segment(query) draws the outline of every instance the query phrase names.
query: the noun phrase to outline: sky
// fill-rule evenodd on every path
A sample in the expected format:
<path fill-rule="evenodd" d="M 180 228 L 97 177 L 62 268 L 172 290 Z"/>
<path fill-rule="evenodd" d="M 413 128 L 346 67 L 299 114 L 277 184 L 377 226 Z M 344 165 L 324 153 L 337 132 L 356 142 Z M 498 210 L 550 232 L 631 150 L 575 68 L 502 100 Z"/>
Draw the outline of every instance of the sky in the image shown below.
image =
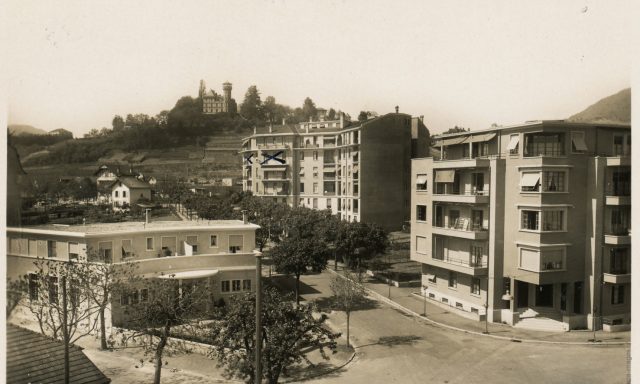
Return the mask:
<path fill-rule="evenodd" d="M 305 97 L 311 97 L 319 107 L 341 109 L 355 118 L 362 109 L 388 114 L 397 104 L 402 112 L 423 117 L 432 134 L 458 125 L 474 130 L 488 128 L 492 123 L 513 124 L 536 119 L 562 119 L 580 111 L 596 101 L 631 85 L 631 1 L 367 1 L 145 1 L 7 0 L 5 66 L 8 124 L 27 124 L 46 130 L 65 128 L 80 136 L 93 128 L 110 127 L 113 116 L 140 113 L 152 115 L 172 108 L 180 96 L 196 96 L 200 79 L 204 79 L 209 87 L 220 93 L 223 81 L 233 82 L 233 96 L 240 104 L 249 85 L 257 85 L 263 99 L 270 95 L 283 104 L 300 107 Z"/>

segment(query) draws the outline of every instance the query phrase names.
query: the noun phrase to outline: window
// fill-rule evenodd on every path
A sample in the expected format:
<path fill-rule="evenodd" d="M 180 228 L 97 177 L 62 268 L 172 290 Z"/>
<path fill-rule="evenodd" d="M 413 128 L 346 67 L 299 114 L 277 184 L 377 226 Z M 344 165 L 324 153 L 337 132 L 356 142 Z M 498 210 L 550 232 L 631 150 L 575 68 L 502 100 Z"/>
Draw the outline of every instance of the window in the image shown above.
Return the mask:
<path fill-rule="evenodd" d="M 108 263 L 113 263 L 112 242 L 99 242 L 98 245 L 98 254 L 101 262 Z"/>
<path fill-rule="evenodd" d="M 132 241 L 130 240 L 122 240 L 121 249 L 121 259 L 125 259 L 129 258 L 133 256 Z"/>
<path fill-rule="evenodd" d="M 116 198 L 119 197 L 119 191 L 116 190 L 114 193 L 114 195 Z"/>
<path fill-rule="evenodd" d="M 140 291 L 140 301 L 143 302 L 147 302 L 149 298 L 149 290 L 145 288 Z"/>
<path fill-rule="evenodd" d="M 332 207 L 332 199 L 326 199 L 326 207 L 327 209 L 331 209 Z"/>
<path fill-rule="evenodd" d="M 427 189 L 427 180 L 428 182 L 427 175 L 425 174 L 418 174 L 416 180 L 416 190 L 421 191 L 426 191 Z"/>
<path fill-rule="evenodd" d="M 426 237 L 420 236 L 416 236 L 416 252 L 419 253 L 423 254 L 427 254 L 427 241 Z"/>
<path fill-rule="evenodd" d="M 564 210 L 544 210 L 543 213 L 543 218 L 542 222 L 543 226 L 543 231 L 564 231 Z"/>
<path fill-rule="evenodd" d="M 243 235 L 230 235 L 229 238 L 229 253 L 236 253 L 242 251 L 243 247 Z"/>
<path fill-rule="evenodd" d="M 522 269 L 537 272 L 556 271 L 564 269 L 565 248 L 548 249 L 538 250 L 540 249 L 519 248 L 519 268 Z"/>
<path fill-rule="evenodd" d="M 480 295 L 480 279 L 478 278 L 472 278 L 471 290 L 471 294 L 478 295 Z"/>
<path fill-rule="evenodd" d="M 564 171 L 544 171 L 543 174 L 543 184 L 545 192 L 566 192 L 565 173 Z"/>
<path fill-rule="evenodd" d="M 54 276 L 50 276 L 48 279 L 48 295 L 49 303 L 52 304 L 58 304 L 59 297 L 58 296 L 58 278 Z"/>
<path fill-rule="evenodd" d="M 520 182 L 521 192 L 540 192 L 540 172 L 523 172 L 521 178 Z"/>
<path fill-rule="evenodd" d="M 127 192 L 126 191 L 122 191 L 122 197 L 125 198 L 127 197 Z"/>
<path fill-rule="evenodd" d="M 354 213 L 358 213 L 359 209 L 359 200 L 355 199 L 353 201 L 353 211 Z"/>
<path fill-rule="evenodd" d="M 511 155 L 515 155 L 519 154 L 519 134 L 514 134 L 510 135 L 510 140 L 507 149 Z"/>
<path fill-rule="evenodd" d="M 35 301 L 39 300 L 39 286 L 38 275 L 30 272 L 29 277 L 29 296 L 30 300 Z"/>
<path fill-rule="evenodd" d="M 154 250 L 154 242 L 152 237 L 147 237 L 146 240 L 146 249 L 147 251 L 151 251 Z"/>
<path fill-rule="evenodd" d="M 448 286 L 451 288 L 457 288 L 457 273 L 455 272 L 449 271 L 449 273 Z"/>
<path fill-rule="evenodd" d="M 318 193 L 318 183 L 315 183 L 314 181 L 313 186 L 313 193 L 316 194 Z"/>
<path fill-rule="evenodd" d="M 416 208 L 416 220 L 419 221 L 426 221 L 427 219 L 427 209 L 426 205 L 417 205 Z"/>
<path fill-rule="evenodd" d="M 522 210 L 522 215 L 521 230 L 539 230 L 540 226 L 539 225 L 540 215 L 540 211 Z"/>
<path fill-rule="evenodd" d="M 480 244 L 472 244 L 470 248 L 470 266 L 473 267 L 482 267 L 483 265 L 483 260 L 484 246 Z"/>
<path fill-rule="evenodd" d="M 221 281 L 221 292 L 230 292 L 230 281 L 226 280 L 225 281 Z"/>
<path fill-rule="evenodd" d="M 582 153 L 588 150 L 585 141 L 585 133 L 581 131 L 572 131 L 571 134 L 571 139 L 572 145 L 571 144 L 572 152 L 573 153 Z"/>
<path fill-rule="evenodd" d="M 473 181 L 472 189 L 472 193 L 475 195 L 483 195 L 484 193 L 484 173 L 472 173 L 472 183 Z"/>
<path fill-rule="evenodd" d="M 610 250 L 610 268 L 609 273 L 618 275 L 619 274 L 628 274 L 628 267 L 627 269 L 628 262 L 628 256 L 626 248 L 614 248 Z"/>
<path fill-rule="evenodd" d="M 47 241 L 47 248 L 48 256 L 49 258 L 53 258 L 57 257 L 57 242 L 55 241 Z"/>
<path fill-rule="evenodd" d="M 76 242 L 69 242 L 68 244 L 68 248 L 69 260 L 72 260 L 77 261 L 79 257 L 79 244 Z"/>
<path fill-rule="evenodd" d="M 198 237 L 195 235 L 189 235 L 187 236 L 186 237 L 186 243 L 190 245 L 191 247 L 191 254 L 193 255 L 197 254 L 198 250 Z"/>
<path fill-rule="evenodd" d="M 126 292 L 122 292 L 120 298 L 120 304 L 123 306 L 129 305 L 129 293 L 125 291 Z"/>
<path fill-rule="evenodd" d="M 241 280 L 232 280 L 232 291 L 235 292 L 240 291 L 241 289 Z"/>
<path fill-rule="evenodd" d="M 434 243 L 434 248 L 433 259 L 442 260 L 444 260 L 445 252 L 445 238 L 439 236 L 435 236 L 433 239 Z"/>
<path fill-rule="evenodd" d="M 564 133 L 547 133 L 537 132 L 539 133 L 525 134 L 525 151 L 524 153 L 525 157 L 540 156 L 565 156 L 565 147 L 564 143 L 565 137 Z"/>
<path fill-rule="evenodd" d="M 622 285 L 613 285 L 611 291 L 611 304 L 617 305 L 618 304 L 623 304 L 624 302 L 624 288 L 626 288 Z"/>
<path fill-rule="evenodd" d="M 613 156 L 622 156 L 625 154 L 624 151 L 624 136 L 620 135 L 614 135 L 613 140 Z"/>
<path fill-rule="evenodd" d="M 210 248 L 214 248 L 218 247 L 218 239 L 217 235 L 210 235 Z"/>
<path fill-rule="evenodd" d="M 313 177 L 316 178 L 318 177 L 318 167 L 313 167 Z"/>
<path fill-rule="evenodd" d="M 251 281 L 252 280 L 246 279 L 242 281 L 242 290 L 245 291 L 251 291 Z"/>
<path fill-rule="evenodd" d="M 305 191 L 305 185 L 302 181 L 300 184 L 300 193 L 304 193 Z"/>
<path fill-rule="evenodd" d="M 318 200 L 317 198 L 313 198 L 312 205 L 313 209 L 317 209 L 318 207 Z"/>
<path fill-rule="evenodd" d="M 456 302 L 456 308 L 461 309 L 463 309 L 463 304 L 459 302 Z"/>
<path fill-rule="evenodd" d="M 318 160 L 318 153 L 319 152 L 315 151 L 313 153 L 313 160 Z"/>

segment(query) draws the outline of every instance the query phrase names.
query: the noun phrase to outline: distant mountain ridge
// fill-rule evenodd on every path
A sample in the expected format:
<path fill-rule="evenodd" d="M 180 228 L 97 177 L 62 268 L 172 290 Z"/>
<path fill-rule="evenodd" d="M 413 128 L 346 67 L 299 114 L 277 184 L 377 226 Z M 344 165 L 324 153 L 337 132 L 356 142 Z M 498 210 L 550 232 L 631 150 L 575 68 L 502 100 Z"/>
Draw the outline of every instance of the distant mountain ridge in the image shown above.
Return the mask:
<path fill-rule="evenodd" d="M 631 124 L 631 89 L 627 88 L 613 95 L 604 98 L 580 112 L 568 118 L 567 121 L 574 122 L 610 123 L 627 124 Z"/>
<path fill-rule="evenodd" d="M 12 125 L 8 125 L 8 131 L 10 134 L 17 135 L 31 134 L 36 135 L 45 135 L 49 133 L 38 128 L 28 125 L 18 124 L 14 124 Z"/>

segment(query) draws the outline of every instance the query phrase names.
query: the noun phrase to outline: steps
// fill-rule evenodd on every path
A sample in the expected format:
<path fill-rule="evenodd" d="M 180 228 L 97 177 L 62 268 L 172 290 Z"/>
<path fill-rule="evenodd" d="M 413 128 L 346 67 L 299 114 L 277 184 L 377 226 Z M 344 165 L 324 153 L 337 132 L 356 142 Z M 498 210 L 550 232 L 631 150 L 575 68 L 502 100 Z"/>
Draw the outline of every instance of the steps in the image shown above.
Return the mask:
<path fill-rule="evenodd" d="M 569 325 L 562 322 L 561 314 L 551 308 L 535 307 L 537 308 L 529 308 L 520 310 L 520 320 L 513 326 L 517 328 L 553 332 L 565 332 L 569 330 Z"/>

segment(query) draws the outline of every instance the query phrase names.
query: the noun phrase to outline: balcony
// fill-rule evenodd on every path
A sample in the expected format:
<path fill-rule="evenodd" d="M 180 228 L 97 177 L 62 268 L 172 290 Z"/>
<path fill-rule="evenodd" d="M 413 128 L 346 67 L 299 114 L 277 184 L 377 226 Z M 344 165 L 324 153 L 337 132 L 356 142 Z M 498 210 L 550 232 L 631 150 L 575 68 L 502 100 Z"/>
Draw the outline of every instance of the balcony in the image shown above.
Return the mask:
<path fill-rule="evenodd" d="M 436 183 L 436 187 L 433 196 L 433 201 L 458 203 L 479 204 L 489 204 L 489 190 L 487 189 L 481 190 L 477 188 L 459 190 L 447 184 L 443 189 L 437 186 L 442 183 Z"/>
<path fill-rule="evenodd" d="M 486 168 L 490 166 L 490 159 L 487 157 L 477 157 L 475 158 L 464 158 L 451 160 L 449 159 L 434 159 L 433 165 L 433 169 L 447 169 L 470 168 Z"/>
<path fill-rule="evenodd" d="M 487 261 L 475 260 L 471 257 L 467 259 L 460 259 L 445 257 L 447 258 L 434 256 L 434 257 L 425 259 L 427 264 L 446 269 L 474 276 L 482 276 L 487 274 L 488 270 Z"/>
<path fill-rule="evenodd" d="M 629 156 L 617 156 L 615 157 L 607 157 L 606 160 L 606 165 L 609 167 L 630 166 L 631 164 L 631 160 Z"/>
<path fill-rule="evenodd" d="M 462 238 L 472 240 L 487 240 L 489 235 L 488 229 L 480 226 L 471 225 L 466 227 L 464 226 L 451 226 L 447 227 L 443 226 L 438 226 L 434 225 L 432 228 L 432 233 L 434 234 Z"/>
<path fill-rule="evenodd" d="M 619 182 L 612 185 L 608 186 L 605 192 L 606 200 L 606 205 L 631 205 L 631 182 Z"/>
<path fill-rule="evenodd" d="M 631 243 L 631 233 L 630 229 L 627 225 L 623 224 L 612 224 L 605 232 L 605 244 L 614 245 L 626 245 Z"/>
<path fill-rule="evenodd" d="M 603 274 L 603 279 L 604 283 L 617 284 L 625 284 L 631 282 L 631 274 L 626 270 L 620 270 L 616 271 L 612 271 Z"/>

